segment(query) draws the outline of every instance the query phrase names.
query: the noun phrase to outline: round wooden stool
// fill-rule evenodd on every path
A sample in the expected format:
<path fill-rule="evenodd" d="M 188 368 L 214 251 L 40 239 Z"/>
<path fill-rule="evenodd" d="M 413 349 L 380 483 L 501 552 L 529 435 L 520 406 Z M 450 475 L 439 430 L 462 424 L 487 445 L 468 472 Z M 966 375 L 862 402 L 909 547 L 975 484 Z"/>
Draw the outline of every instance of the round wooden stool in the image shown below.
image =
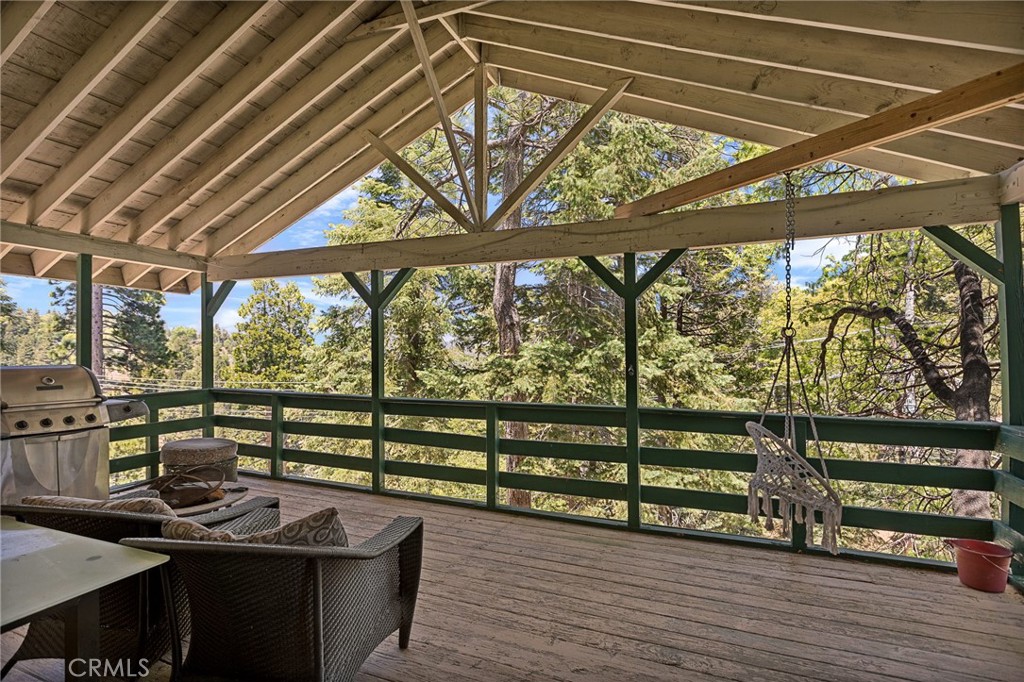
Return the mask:
<path fill-rule="evenodd" d="M 167 442 L 161 447 L 160 459 L 166 474 L 183 473 L 194 467 L 201 466 L 213 467 L 223 472 L 225 481 L 237 481 L 237 441 L 220 438 L 193 438 Z M 201 472 L 196 474 L 212 480 L 220 480 L 212 471 L 204 476 Z"/>

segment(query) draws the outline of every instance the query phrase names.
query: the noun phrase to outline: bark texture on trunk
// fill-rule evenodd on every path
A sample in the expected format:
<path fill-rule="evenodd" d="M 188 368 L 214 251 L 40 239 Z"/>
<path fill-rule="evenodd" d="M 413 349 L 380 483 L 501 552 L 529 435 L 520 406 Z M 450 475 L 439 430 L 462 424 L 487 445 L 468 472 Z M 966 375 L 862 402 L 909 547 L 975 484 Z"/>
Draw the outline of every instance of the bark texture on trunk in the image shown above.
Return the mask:
<path fill-rule="evenodd" d="M 92 354 L 91 359 L 92 369 L 97 376 L 102 378 L 105 374 L 104 367 L 105 356 L 104 351 L 103 325 L 104 319 L 103 300 L 103 289 L 101 285 L 93 284 L 91 292 L 91 307 L 92 311 L 91 328 Z"/>
<path fill-rule="evenodd" d="M 511 359 L 518 357 L 522 343 L 522 326 L 515 299 L 516 263 L 498 263 L 495 268 L 493 307 L 498 336 L 498 349 L 503 357 Z M 502 190 L 503 197 L 507 197 L 519 186 L 524 174 L 525 139 L 526 129 L 522 124 L 511 127 L 509 131 L 504 162 L 502 168 L 503 175 Z M 509 439 L 528 439 L 528 428 L 525 423 L 502 421 L 502 437 Z M 509 489 L 508 494 L 508 505 L 522 507 L 531 507 L 531 491 Z M 518 207 L 498 226 L 499 230 L 520 228 L 522 224 L 522 210 Z M 509 472 L 517 472 L 522 460 L 521 456 L 505 456 L 505 469 Z M 507 402 L 521 402 L 527 398 L 519 392 L 510 388 L 501 398 Z"/>
<path fill-rule="evenodd" d="M 990 405 L 992 381 L 992 371 L 984 345 L 985 323 L 982 281 L 979 275 L 964 263 L 955 260 L 952 265 L 959 296 L 959 341 L 961 382 L 954 389 L 929 354 L 927 345 L 918 335 L 907 305 L 903 312 L 875 303 L 865 306 L 856 305 L 843 307 L 832 315 L 827 335 L 822 344 L 819 367 L 823 367 L 827 343 L 835 336 L 835 330 L 842 317 L 851 315 L 873 320 L 888 320 L 900 333 L 899 340 L 908 352 L 930 391 L 940 400 L 953 410 L 956 419 L 963 421 L 987 421 L 991 419 Z M 991 497 L 989 492 L 970 490 L 954 490 L 952 494 L 953 514 L 981 518 L 991 518 Z M 954 466 L 981 468 L 991 468 L 991 452 L 979 450 L 956 450 L 954 457 Z"/>

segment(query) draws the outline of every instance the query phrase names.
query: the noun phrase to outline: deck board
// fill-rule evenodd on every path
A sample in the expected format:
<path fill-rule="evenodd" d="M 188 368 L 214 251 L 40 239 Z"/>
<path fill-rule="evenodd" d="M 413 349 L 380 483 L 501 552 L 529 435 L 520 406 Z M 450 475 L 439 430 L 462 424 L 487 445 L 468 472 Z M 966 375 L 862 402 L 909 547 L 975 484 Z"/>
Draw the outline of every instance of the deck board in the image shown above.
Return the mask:
<path fill-rule="evenodd" d="M 422 582 L 410 649 L 399 651 L 395 635 L 374 651 L 357 678 L 364 682 L 426 682 L 546 680 L 569 682 L 694 680 L 864 682 L 879 680 L 1019 680 L 1024 666 L 1024 597 L 1013 591 L 994 596 L 962 588 L 952 574 L 780 552 L 713 542 L 642 534 L 295 483 L 246 478 L 253 493 L 280 496 L 286 522 L 327 506 L 338 506 L 353 544 L 367 538 L 398 514 L 424 517 L 425 551 Z M 35 662 L 18 665 L 7 680 L 61 679 L 59 662 Z M 166 668 L 160 668 L 150 679 L 166 679 Z M 4 635 L 5 655 L 13 639 Z"/>

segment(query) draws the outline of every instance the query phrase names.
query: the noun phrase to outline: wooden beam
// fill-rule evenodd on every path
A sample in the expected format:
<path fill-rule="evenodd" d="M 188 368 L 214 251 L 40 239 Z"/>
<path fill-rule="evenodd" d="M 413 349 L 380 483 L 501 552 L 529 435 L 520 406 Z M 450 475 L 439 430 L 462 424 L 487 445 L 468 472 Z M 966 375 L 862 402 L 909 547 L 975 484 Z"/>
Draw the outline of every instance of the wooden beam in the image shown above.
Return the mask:
<path fill-rule="evenodd" d="M 920 91 L 843 78 L 829 79 L 827 88 L 822 88 L 822 76 L 788 68 L 766 69 L 763 64 L 717 58 L 707 55 L 600 37 L 559 28 L 541 27 L 468 14 L 462 21 L 464 34 L 470 39 L 490 46 L 515 48 L 514 58 L 521 58 L 524 52 L 533 53 L 529 62 L 540 63 L 538 57 L 556 57 L 571 68 L 594 73 L 616 69 L 635 75 L 656 77 L 676 91 L 665 100 L 684 106 L 700 106 L 714 111 L 721 95 L 744 95 L 740 100 L 747 113 L 728 115 L 761 120 L 781 103 L 785 105 L 786 115 L 794 119 L 793 107 L 806 109 L 794 124 L 799 132 L 812 132 L 798 127 L 806 121 L 833 128 L 847 120 L 830 126 L 821 119 L 833 112 L 858 117 L 868 116 L 921 97 Z M 982 116 L 952 123 L 937 130 L 946 144 L 955 145 L 958 140 L 950 137 L 987 141 L 1024 149 L 1024 109 L 1005 108 Z M 516 63 L 520 69 L 529 72 L 531 67 Z M 579 82 L 589 82 L 591 78 L 575 78 Z M 630 91 L 638 91 L 639 81 Z"/>
<path fill-rule="evenodd" d="M 407 20 L 413 43 L 420 58 L 426 82 L 429 88 L 449 147 L 459 180 L 466 197 L 472 222 L 476 225 L 483 224 L 483 217 L 478 214 L 477 207 L 449 114 L 445 104 L 442 91 L 433 68 L 431 56 L 416 16 L 416 12 L 411 0 L 400 0 L 402 8 Z"/>
<path fill-rule="evenodd" d="M 616 105 L 615 110 L 634 115 L 725 135 L 738 139 L 756 142 L 774 147 L 781 147 L 811 138 L 810 136 L 761 124 L 703 112 L 697 109 L 652 100 L 627 93 Z M 895 154 L 876 148 L 848 153 L 838 157 L 839 161 L 869 169 L 924 181 L 939 181 L 969 177 L 976 174 L 968 170 L 913 157 Z M 596 100 L 603 88 L 518 72 L 512 69 L 504 68 L 499 72 L 505 86 L 572 101 L 588 102 Z M 488 50 L 488 59 L 496 50 Z M 630 87 L 639 89 L 643 84 Z"/>
<path fill-rule="evenodd" d="M 11 221 L 31 224 L 35 224 L 84 182 L 150 120 L 151 116 L 160 110 L 175 97 L 229 45 L 233 43 L 247 30 L 253 18 L 266 4 L 258 2 L 231 3 L 223 10 L 196 36 L 185 45 L 150 81 L 142 87 L 122 109 L 98 131 L 31 196 L 8 217 Z"/>
<path fill-rule="evenodd" d="M 640 253 L 777 241 L 784 239 L 786 206 L 781 201 L 576 224 L 482 232 L 416 239 L 231 256 L 211 260 L 207 276 L 214 280 L 307 275 L 414 267 L 439 267 L 631 253 Z M 796 236 L 803 239 L 913 228 L 936 223 L 953 224 L 993 221 L 999 217 L 999 177 L 986 177 L 797 199 L 796 210 L 799 217 Z"/>
<path fill-rule="evenodd" d="M 1024 30 L 1024 14 L 1016 2 L 949 1 L 938 3 L 885 2 L 868 5 L 861 1 L 835 0 L 826 3 L 802 2 L 711 1 L 705 2 L 687 0 L 677 4 L 699 10 L 742 16 L 753 16 L 767 21 L 811 27 L 818 27 L 904 39 L 925 40 L 931 43 L 985 50 L 996 50 L 1010 54 L 1024 55 L 1024 43 L 1020 40 Z"/>
<path fill-rule="evenodd" d="M 155 239 L 152 244 L 174 249 L 219 219 L 257 186 L 265 182 L 298 157 L 311 151 L 341 131 L 351 130 L 358 116 L 365 115 L 367 106 L 378 109 L 403 80 L 410 78 L 416 72 L 419 60 L 415 50 L 410 47 L 397 53 L 386 63 L 361 79 L 342 96 L 324 108 L 224 185 L 212 196 L 186 215 L 163 236 Z M 302 97 L 303 80 L 292 89 L 300 91 L 291 97 L 291 90 L 280 98 L 290 120 L 307 108 L 309 102 L 318 99 L 324 75 L 333 80 L 333 74 L 344 66 L 333 60 L 326 71 L 309 74 L 317 84 Z M 234 145 L 230 140 L 225 146 L 231 148 L 231 157 L 221 157 L 207 170 L 199 169 L 196 183 L 189 190 L 201 184 L 205 186 L 231 168 L 242 145 Z M 445 31 L 435 30 L 428 35 L 428 44 L 432 50 L 441 50 L 450 44 Z M 351 48 L 341 48 L 347 55 L 360 54 L 366 43 L 360 43 Z M 244 129 L 237 136 L 246 146 L 256 140 Z M 283 119 L 274 103 L 267 111 L 277 120 Z M 139 225 L 139 230 L 156 227 L 147 216 L 146 222 Z M 261 138 L 265 132 L 257 121 L 252 126 Z"/>
<path fill-rule="evenodd" d="M 347 138 L 355 151 L 331 173 L 265 218 L 255 227 L 231 224 L 231 228 L 243 231 L 244 235 L 226 248 L 220 250 L 217 255 L 231 255 L 249 253 L 265 243 L 308 213 L 373 170 L 383 159 L 379 152 L 366 144 L 358 135 Z M 402 148 L 436 126 L 436 116 L 430 103 L 426 102 L 417 112 L 393 126 L 391 132 L 383 138 L 392 148 Z M 445 95 L 449 106 L 462 106 L 472 99 L 472 83 L 468 79 L 451 87 Z M 379 130 L 381 119 L 374 117 L 366 123 Z M 466 63 L 463 55 L 457 54 L 452 59 Z M 390 111 L 382 109 L 378 114 L 392 116 Z"/>
<path fill-rule="evenodd" d="M 462 32 L 459 28 L 461 16 L 454 19 L 447 16 L 439 17 L 438 21 L 441 25 L 451 36 L 463 51 L 476 63 L 480 63 L 480 59 L 479 50 L 474 47 L 463 37 Z"/>
<path fill-rule="evenodd" d="M 493 230 L 524 201 L 527 197 L 560 162 L 570 153 L 589 131 L 595 127 L 607 111 L 613 107 L 633 81 L 633 78 L 624 78 L 614 82 L 563 137 L 541 162 L 536 165 L 527 176 L 502 202 L 492 215 L 488 217 L 485 223 L 486 229 Z"/>
<path fill-rule="evenodd" d="M 11 173 L 35 148 L 94 88 L 157 23 L 170 8 L 174 2 L 141 2 L 128 4 L 112 23 L 32 110 L 28 115 L 4 141 L 3 157 L 0 161 L 0 181 L 7 179 Z"/>
<path fill-rule="evenodd" d="M 351 33 L 347 39 L 353 40 L 383 32 L 391 32 L 405 29 L 407 25 L 407 20 L 404 12 L 399 6 L 393 12 L 386 11 L 383 16 L 363 24 Z M 437 19 L 450 16 L 467 10 L 487 4 L 491 0 L 466 2 L 454 1 L 447 1 L 433 2 L 428 5 L 418 8 L 416 12 L 417 21 L 421 24 Z"/>
<path fill-rule="evenodd" d="M 30 253 L 7 253 L 0 262 L 0 270 L 6 275 L 14 275 L 34 277 Z M 64 258 L 45 275 L 49 279 L 76 281 L 76 260 Z M 94 275 L 93 280 L 95 284 L 114 286 L 126 286 L 119 267 L 109 267 L 98 275 Z M 157 275 L 150 273 L 133 284 L 133 288 L 153 290 L 159 290 L 159 283 Z M 189 293 L 185 286 L 181 285 L 171 288 L 170 293 Z"/>
<path fill-rule="evenodd" d="M 424 191 L 431 200 L 454 220 L 461 227 L 466 231 L 473 231 L 481 229 L 469 220 L 447 197 L 397 152 L 390 147 L 377 136 L 368 130 L 362 130 L 362 136 L 368 142 L 403 173 L 410 180 Z"/>
<path fill-rule="evenodd" d="M 98 237 L 65 233 L 55 229 L 14 223 L 4 220 L 0 222 L 0 240 L 6 243 L 46 250 L 52 250 L 58 253 L 85 253 L 110 259 L 164 267 L 173 267 L 191 271 L 205 271 L 206 265 L 204 260 L 191 255 L 136 245 Z"/>
<path fill-rule="evenodd" d="M 292 175 L 233 217 L 230 222 L 213 232 L 210 237 L 196 245 L 194 252 L 210 256 L 218 255 L 230 248 L 254 249 L 260 243 L 270 238 L 262 227 L 264 221 L 272 220 L 278 233 L 311 209 L 306 208 L 297 214 L 290 205 L 302 197 L 311 188 L 334 176 L 340 168 L 352 163 L 352 157 L 368 146 L 362 136 L 350 132 L 322 151 Z M 362 126 L 382 132 L 404 125 L 404 121 L 412 119 L 420 108 L 429 103 L 430 94 L 422 80 L 409 87 L 374 114 L 362 122 Z M 464 54 L 458 53 L 437 69 L 444 82 L 455 82 L 465 75 L 470 65 Z M 376 162 L 344 184 L 333 184 L 334 190 L 311 207 L 322 203 L 380 163 L 382 156 L 374 150 L 372 155 Z M 394 139 L 390 132 L 383 138 L 394 148 L 401 148 L 434 125 L 435 122 L 417 125 L 418 134 L 408 139 Z M 292 219 L 281 223 L 286 216 Z"/>
<path fill-rule="evenodd" d="M 310 44 L 315 42 L 341 22 L 351 18 L 359 3 L 313 3 L 310 8 L 262 51 L 259 59 L 252 60 L 147 152 L 64 226 L 63 230 L 89 234 L 169 165 L 177 161 L 195 144 L 247 103 L 250 96 L 299 58 Z"/>
<path fill-rule="evenodd" d="M 1024 162 L 1020 162 L 1000 174 L 1001 182 L 1001 204 L 1024 203 Z"/>
<path fill-rule="evenodd" d="M 943 226 L 928 226 L 923 228 L 923 232 L 938 246 L 952 258 L 959 260 L 972 268 L 980 274 L 997 284 L 1004 283 L 1004 271 L 1003 264 L 996 258 L 950 227 Z"/>
<path fill-rule="evenodd" d="M 766 79 L 779 67 L 815 75 L 818 79 L 845 78 L 926 92 L 939 91 L 997 69 L 1009 67 L 1021 61 L 1016 55 L 843 31 L 766 22 L 755 17 L 714 14 L 685 7 L 630 3 L 627 17 L 620 2 L 588 2 L 585 11 L 574 1 L 522 2 L 502 1 L 467 10 L 471 13 L 539 27 L 556 27 L 591 36 L 657 46 L 661 49 L 701 53 L 712 57 L 758 64 L 764 69 Z"/>
<path fill-rule="evenodd" d="M 786 147 L 619 207 L 615 217 L 630 217 L 657 213 L 771 177 L 781 172 L 812 165 L 851 151 L 862 149 L 999 107 L 1024 98 L 1024 62 L 1007 69 L 1000 70 L 958 86 L 819 135 L 809 140 Z"/>
<path fill-rule="evenodd" d="M 46 0 L 41 2 L 37 1 L 11 2 L 5 4 L 0 15 L 0 65 L 7 62 L 55 2 L 55 0 Z"/>
<path fill-rule="evenodd" d="M 488 111 L 488 79 L 486 66 L 481 59 L 475 66 L 474 75 L 474 198 L 477 202 L 478 214 L 485 217 L 488 213 L 489 176 L 490 171 L 489 162 L 488 133 L 489 124 Z"/>
<path fill-rule="evenodd" d="M 264 110 L 261 115 L 233 136 L 189 176 L 181 180 L 150 205 L 132 223 L 129 241 L 152 242 L 152 232 L 193 197 L 207 188 L 226 173 L 241 159 L 251 153 L 308 109 L 309 104 L 356 73 L 384 51 L 389 51 L 402 34 L 394 33 L 356 44 L 345 44 Z M 346 91 L 346 96 L 332 103 L 290 135 L 282 144 L 295 150 L 290 159 L 281 158 L 282 149 L 275 149 L 262 155 L 259 161 L 243 171 L 245 178 L 219 188 L 217 201 L 222 207 L 231 205 L 276 172 L 290 160 L 321 141 L 343 123 L 351 109 L 350 98 L 357 101 L 366 96 L 361 81 Z M 166 240 L 156 245 L 175 249 L 209 223 L 187 216 L 166 233 Z M 380 89 L 386 89 L 384 75 L 400 72 L 404 60 L 401 53 L 395 55 L 381 68 Z M 213 217 L 218 217 L 222 209 L 214 209 Z"/>

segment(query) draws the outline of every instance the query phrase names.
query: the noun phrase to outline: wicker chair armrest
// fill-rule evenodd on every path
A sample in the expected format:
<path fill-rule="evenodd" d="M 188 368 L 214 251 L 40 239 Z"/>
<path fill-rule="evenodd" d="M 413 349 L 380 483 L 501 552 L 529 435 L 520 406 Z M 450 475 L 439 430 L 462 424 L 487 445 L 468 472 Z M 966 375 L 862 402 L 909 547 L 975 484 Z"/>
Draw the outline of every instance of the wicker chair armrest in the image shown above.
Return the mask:
<path fill-rule="evenodd" d="M 120 543 L 128 546 L 164 553 L 179 551 L 214 554 L 235 554 L 241 556 L 262 557 L 289 557 L 299 559 L 317 558 L 330 559 L 373 560 L 398 546 L 422 526 L 422 519 L 418 517 L 398 517 L 376 535 L 354 547 L 329 547 L 287 546 L 224 542 L 205 542 L 174 540 L 159 538 L 126 538 Z"/>
<path fill-rule="evenodd" d="M 66 507 L 51 507 L 40 505 L 29 505 L 13 504 L 0 507 L 0 514 L 18 517 L 26 515 L 50 514 L 59 515 L 72 515 L 95 518 L 160 524 L 171 517 L 154 514 L 149 514 L 98 509 L 90 509 Z"/>
<path fill-rule="evenodd" d="M 280 524 L 280 512 L 278 508 L 264 507 L 255 509 L 244 515 L 215 526 L 216 530 L 230 532 L 236 535 L 247 535 L 277 528 Z"/>
<path fill-rule="evenodd" d="M 254 510 L 265 508 L 279 509 L 279 498 L 273 497 L 254 497 L 249 499 L 245 499 L 231 506 L 187 518 L 210 528 L 218 527 L 224 523 L 243 516 Z"/>
<path fill-rule="evenodd" d="M 114 500 L 120 500 L 144 498 L 155 498 L 159 497 L 159 492 L 155 490 L 142 489 L 140 490 L 130 490 L 126 492 L 120 493 L 115 492 L 111 499 Z"/>

